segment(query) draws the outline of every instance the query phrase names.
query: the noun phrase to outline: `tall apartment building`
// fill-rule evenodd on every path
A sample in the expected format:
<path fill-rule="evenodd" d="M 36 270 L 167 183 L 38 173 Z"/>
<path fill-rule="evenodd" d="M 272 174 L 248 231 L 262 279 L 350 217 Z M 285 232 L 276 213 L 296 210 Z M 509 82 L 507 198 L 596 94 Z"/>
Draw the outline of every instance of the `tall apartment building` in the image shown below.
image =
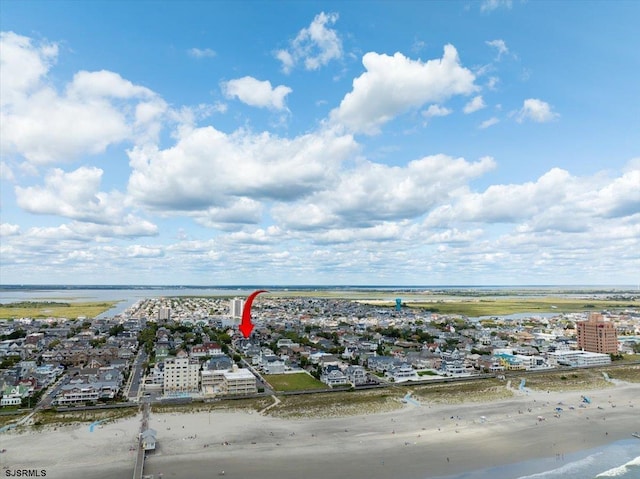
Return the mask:
<path fill-rule="evenodd" d="M 230 316 L 233 318 L 241 318 L 244 305 L 244 300 L 235 298 L 237 299 L 232 299 L 230 302 Z"/>
<path fill-rule="evenodd" d="M 590 313 L 589 318 L 585 321 L 580 321 L 576 323 L 577 329 L 577 340 L 578 348 L 585 351 L 608 354 L 618 354 L 618 349 L 617 332 L 614 324 L 607 320 L 599 313 Z"/>
<path fill-rule="evenodd" d="M 167 358 L 164 362 L 164 395 L 170 395 L 176 393 L 195 393 L 199 392 L 200 366 L 198 359 L 190 359 L 184 351 L 179 351 L 176 358 Z"/>
<path fill-rule="evenodd" d="M 160 307 L 158 311 L 158 320 L 161 321 L 166 321 L 170 320 L 171 316 L 171 308 L 167 307 Z"/>

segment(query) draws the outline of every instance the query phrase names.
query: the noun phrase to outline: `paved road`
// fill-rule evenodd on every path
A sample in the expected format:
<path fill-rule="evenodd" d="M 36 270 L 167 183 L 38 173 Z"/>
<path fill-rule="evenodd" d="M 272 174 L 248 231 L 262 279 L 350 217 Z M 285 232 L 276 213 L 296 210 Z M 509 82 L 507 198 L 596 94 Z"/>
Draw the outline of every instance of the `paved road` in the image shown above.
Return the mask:
<path fill-rule="evenodd" d="M 48 391 L 42 397 L 39 402 L 37 406 L 40 408 L 51 406 L 53 400 L 56 396 L 62 387 L 69 382 L 69 377 L 65 371 L 60 377 Z"/>
<path fill-rule="evenodd" d="M 131 376 L 129 382 L 129 388 L 127 394 L 128 400 L 133 400 L 137 398 L 139 394 L 140 390 L 140 383 L 142 378 L 143 370 L 143 364 L 147 359 L 147 355 L 143 348 L 140 348 L 132 366 Z"/>

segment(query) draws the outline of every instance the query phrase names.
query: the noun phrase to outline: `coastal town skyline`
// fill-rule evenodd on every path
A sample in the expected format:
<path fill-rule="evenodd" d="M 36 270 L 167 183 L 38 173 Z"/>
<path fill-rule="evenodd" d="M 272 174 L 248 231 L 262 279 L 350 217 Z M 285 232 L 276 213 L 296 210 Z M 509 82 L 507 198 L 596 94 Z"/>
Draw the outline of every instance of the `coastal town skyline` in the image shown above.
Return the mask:
<path fill-rule="evenodd" d="M 545 3 L 492 0 L 477 2 L 150 2 L 3 2 L 1 50 L 0 221 L 1 284 L 246 285 L 585 285 L 628 285 L 635 289 L 640 281 L 640 156 L 637 134 L 640 129 L 637 77 L 640 5 L 635 2 Z"/>
<path fill-rule="evenodd" d="M 10 475 L 45 474 L 49 477 L 82 478 L 132 477 L 167 476 L 211 477 L 211 471 L 241 477 L 297 477 L 304 463 L 311 477 L 384 477 L 413 478 L 470 476 L 506 479 L 531 474 L 550 479 L 569 468 L 579 478 L 604 476 L 635 477 L 638 465 L 637 422 L 639 329 L 638 293 L 618 290 L 521 289 L 463 289 L 431 292 L 371 288 L 264 291 L 253 306 L 243 290 L 211 297 L 207 289 L 157 289 L 137 289 L 136 299 L 123 289 L 108 290 L 121 300 L 91 297 L 107 290 L 0 288 L 0 300 L 13 300 L 1 308 L 3 407 L 29 406 L 2 428 L 4 465 Z M 241 328 L 248 307 L 253 330 L 248 336 Z M 83 451 L 104 450 L 102 462 Z M 81 415 L 84 422 L 70 425 L 68 418 Z M 324 465 L 326 454 L 332 455 L 331 470 Z"/>

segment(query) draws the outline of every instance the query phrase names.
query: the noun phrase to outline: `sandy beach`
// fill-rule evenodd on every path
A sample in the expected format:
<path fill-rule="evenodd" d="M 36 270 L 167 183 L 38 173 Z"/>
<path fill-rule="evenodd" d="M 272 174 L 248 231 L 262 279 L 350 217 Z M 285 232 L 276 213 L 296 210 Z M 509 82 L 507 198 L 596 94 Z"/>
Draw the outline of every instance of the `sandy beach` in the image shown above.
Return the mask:
<path fill-rule="evenodd" d="M 274 479 L 293 478 L 318 479 L 322 478 L 419 479 L 456 474 L 476 469 L 515 463 L 534 458 L 555 457 L 561 462 L 565 454 L 629 438 L 632 432 L 640 431 L 640 384 L 619 384 L 614 387 L 586 392 L 592 403 L 580 408 L 582 392 L 519 392 L 514 398 L 487 403 L 469 403 L 453 405 L 407 404 L 396 411 L 336 418 L 282 419 L 256 413 L 231 411 L 151 414 L 150 426 L 157 431 L 157 450 L 147 456 L 144 473 L 159 478 L 217 478 L 224 470 L 224 477 Z M 45 470 L 48 478 L 86 479 L 131 478 L 133 469 L 135 445 L 141 418 L 140 414 L 135 417 L 95 427 L 92 433 L 88 425 L 51 428 L 38 432 L 31 430 L 5 433 L 0 436 L 0 446 L 7 450 L 0 457 L 3 469 L 13 471 L 20 469 Z M 555 417 L 557 407 L 564 409 Z"/>

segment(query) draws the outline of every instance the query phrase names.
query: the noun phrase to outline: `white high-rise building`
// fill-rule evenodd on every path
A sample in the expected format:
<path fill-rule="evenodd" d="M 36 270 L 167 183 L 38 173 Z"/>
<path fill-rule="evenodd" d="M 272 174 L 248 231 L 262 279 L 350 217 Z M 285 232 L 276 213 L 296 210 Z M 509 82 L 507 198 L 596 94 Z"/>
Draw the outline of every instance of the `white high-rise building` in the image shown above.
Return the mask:
<path fill-rule="evenodd" d="M 167 307 L 160 307 L 158 311 L 158 320 L 162 321 L 163 320 L 167 321 L 170 320 L 171 316 L 171 308 Z"/>
<path fill-rule="evenodd" d="M 230 316 L 233 318 L 241 318 L 244 305 L 244 301 L 245 300 L 236 298 L 231 300 L 230 305 Z"/>
<path fill-rule="evenodd" d="M 164 394 L 169 395 L 180 392 L 185 393 L 197 393 L 199 389 L 200 369 L 200 365 L 198 360 L 190 359 L 184 351 L 180 351 L 177 357 L 164 359 Z"/>

